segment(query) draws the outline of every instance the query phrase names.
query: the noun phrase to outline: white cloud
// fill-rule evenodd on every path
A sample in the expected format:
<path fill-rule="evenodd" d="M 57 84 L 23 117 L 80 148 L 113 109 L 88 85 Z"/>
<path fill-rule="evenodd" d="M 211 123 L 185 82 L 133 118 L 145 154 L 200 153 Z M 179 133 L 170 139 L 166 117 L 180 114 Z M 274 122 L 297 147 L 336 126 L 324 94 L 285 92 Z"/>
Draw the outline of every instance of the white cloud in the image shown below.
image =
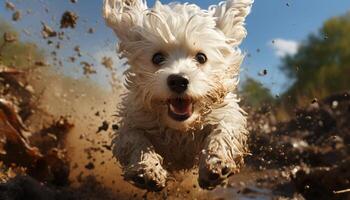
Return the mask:
<path fill-rule="evenodd" d="M 273 40 L 268 44 L 274 49 L 276 55 L 279 57 L 284 57 L 288 55 L 295 55 L 297 52 L 299 47 L 299 43 L 296 41 L 292 40 L 288 40 L 280 38 L 277 38 Z"/>

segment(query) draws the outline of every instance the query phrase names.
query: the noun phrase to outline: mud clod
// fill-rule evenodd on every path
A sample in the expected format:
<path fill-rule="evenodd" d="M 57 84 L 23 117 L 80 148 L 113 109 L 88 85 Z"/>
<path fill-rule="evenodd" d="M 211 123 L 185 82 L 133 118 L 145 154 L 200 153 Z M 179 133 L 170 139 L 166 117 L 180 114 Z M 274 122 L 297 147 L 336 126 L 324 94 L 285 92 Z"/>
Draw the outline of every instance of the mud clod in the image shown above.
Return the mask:
<path fill-rule="evenodd" d="M 77 21 L 79 17 L 75 13 L 70 11 L 67 11 L 62 15 L 60 23 L 61 24 L 60 26 L 61 30 L 63 28 L 75 28 L 75 27 L 77 23 Z"/>
<path fill-rule="evenodd" d="M 57 32 L 55 31 L 50 27 L 44 23 L 42 21 L 42 27 L 43 25 L 42 31 L 41 33 L 44 39 L 51 37 L 55 37 L 57 36 Z"/>

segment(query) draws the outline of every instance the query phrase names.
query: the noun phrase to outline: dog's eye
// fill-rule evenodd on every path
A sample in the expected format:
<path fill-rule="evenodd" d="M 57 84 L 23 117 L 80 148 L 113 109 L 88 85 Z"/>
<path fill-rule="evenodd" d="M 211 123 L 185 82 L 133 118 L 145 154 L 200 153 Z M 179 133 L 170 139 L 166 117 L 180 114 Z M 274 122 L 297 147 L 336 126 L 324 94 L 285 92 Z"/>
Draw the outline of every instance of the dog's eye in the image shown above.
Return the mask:
<path fill-rule="evenodd" d="M 163 64 L 163 63 L 166 59 L 164 55 L 162 53 L 158 52 L 159 53 L 154 54 L 152 60 L 153 64 L 158 65 L 158 66 L 162 64 Z"/>
<path fill-rule="evenodd" d="M 195 59 L 196 59 L 198 63 L 203 64 L 207 62 L 207 58 L 205 54 L 203 53 L 197 53 L 196 57 L 195 55 Z"/>

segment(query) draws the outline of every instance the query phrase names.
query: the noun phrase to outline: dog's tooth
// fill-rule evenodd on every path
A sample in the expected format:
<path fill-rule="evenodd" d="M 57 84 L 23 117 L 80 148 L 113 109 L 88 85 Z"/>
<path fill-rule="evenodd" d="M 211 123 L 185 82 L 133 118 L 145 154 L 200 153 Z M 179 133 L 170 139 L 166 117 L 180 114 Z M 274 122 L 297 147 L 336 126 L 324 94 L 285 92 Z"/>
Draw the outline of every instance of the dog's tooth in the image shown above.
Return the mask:
<path fill-rule="evenodd" d="M 184 115 L 188 113 L 186 112 L 180 112 L 176 111 L 176 109 L 171 103 L 170 106 L 170 110 L 174 113 L 178 115 Z"/>
<path fill-rule="evenodd" d="M 171 104 L 170 105 L 170 110 L 175 113 L 176 113 L 174 106 Z"/>

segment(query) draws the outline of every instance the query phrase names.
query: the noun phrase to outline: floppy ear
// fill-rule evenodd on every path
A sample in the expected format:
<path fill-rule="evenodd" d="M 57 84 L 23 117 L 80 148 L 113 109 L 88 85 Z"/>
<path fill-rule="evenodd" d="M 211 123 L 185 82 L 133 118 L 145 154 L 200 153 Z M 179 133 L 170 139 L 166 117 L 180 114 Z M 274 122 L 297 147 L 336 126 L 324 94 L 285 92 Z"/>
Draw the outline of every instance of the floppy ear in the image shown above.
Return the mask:
<path fill-rule="evenodd" d="M 232 45 L 232 46 L 236 46 L 240 44 L 247 34 L 246 30 L 244 26 L 246 17 L 249 13 L 254 0 L 229 0 L 222 2 L 216 6 L 209 7 L 209 12 L 213 14 L 211 15 L 216 18 L 217 26 L 226 36 L 228 39 L 228 43 Z"/>
<path fill-rule="evenodd" d="M 113 29 L 116 34 L 121 41 L 127 41 L 133 35 L 130 35 L 131 31 L 130 30 L 138 24 L 141 24 L 143 16 L 142 12 L 147 9 L 147 4 L 145 0 L 104 0 L 103 11 L 103 16 L 108 26 Z"/>

